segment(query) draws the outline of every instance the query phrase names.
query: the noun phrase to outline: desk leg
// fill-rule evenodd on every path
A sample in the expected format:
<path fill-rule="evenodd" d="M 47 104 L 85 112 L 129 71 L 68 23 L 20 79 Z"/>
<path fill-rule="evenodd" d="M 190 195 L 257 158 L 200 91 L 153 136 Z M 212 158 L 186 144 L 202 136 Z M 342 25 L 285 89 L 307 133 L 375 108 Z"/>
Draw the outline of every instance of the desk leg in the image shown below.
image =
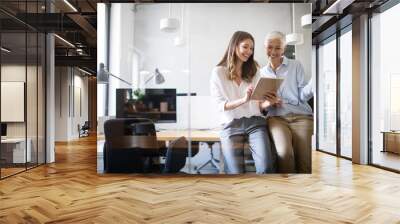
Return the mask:
<path fill-rule="evenodd" d="M 225 162 L 222 150 L 222 146 L 220 142 L 218 142 L 220 150 L 219 159 L 220 157 L 219 170 L 219 174 L 225 174 Z"/>
<path fill-rule="evenodd" d="M 210 158 L 207 162 L 203 164 L 199 167 L 196 170 L 197 174 L 200 174 L 200 170 L 204 168 L 205 166 L 209 164 L 216 169 L 217 169 L 218 173 L 222 173 L 220 172 L 224 169 L 221 169 L 221 160 L 216 159 L 213 152 L 212 145 L 217 142 L 203 142 L 207 144 L 208 148 L 210 151 Z M 221 153 L 220 151 L 220 159 L 221 157 L 222 151 Z M 222 166 L 223 168 L 223 163 Z"/>

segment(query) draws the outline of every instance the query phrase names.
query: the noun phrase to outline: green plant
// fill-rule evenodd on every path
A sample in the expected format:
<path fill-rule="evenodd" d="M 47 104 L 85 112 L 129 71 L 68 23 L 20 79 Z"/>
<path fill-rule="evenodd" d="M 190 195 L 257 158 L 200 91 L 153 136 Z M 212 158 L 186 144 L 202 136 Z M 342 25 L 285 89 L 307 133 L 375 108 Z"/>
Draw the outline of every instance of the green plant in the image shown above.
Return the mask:
<path fill-rule="evenodd" d="M 137 89 L 133 91 L 133 95 L 135 96 L 134 98 L 138 101 L 139 101 L 143 100 L 145 95 L 144 91 L 140 89 Z"/>

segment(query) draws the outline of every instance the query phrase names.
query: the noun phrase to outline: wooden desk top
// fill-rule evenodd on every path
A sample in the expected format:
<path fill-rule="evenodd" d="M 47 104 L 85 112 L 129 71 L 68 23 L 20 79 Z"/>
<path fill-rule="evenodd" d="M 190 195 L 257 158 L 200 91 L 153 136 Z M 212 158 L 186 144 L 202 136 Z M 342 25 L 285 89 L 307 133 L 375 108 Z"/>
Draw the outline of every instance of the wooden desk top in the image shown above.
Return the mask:
<path fill-rule="evenodd" d="M 391 130 L 389 131 L 381 131 L 381 133 L 388 134 L 400 134 L 400 131 L 398 130 Z"/>
<path fill-rule="evenodd" d="M 1 139 L 1 143 L 11 143 L 15 144 L 16 143 L 20 143 L 25 142 L 26 139 L 24 138 L 16 138 L 9 137 Z M 30 141 L 30 138 L 27 138 L 27 141 Z"/>
<path fill-rule="evenodd" d="M 192 130 L 190 134 L 191 140 L 191 141 L 204 142 L 218 142 L 220 141 L 219 134 L 220 130 Z M 157 132 L 156 133 L 158 142 L 159 141 L 172 141 L 178 138 L 183 136 L 187 138 L 188 138 L 189 134 L 190 133 L 186 130 L 165 130 Z M 104 140 L 104 135 L 98 135 L 97 138 L 99 140 Z"/>
<path fill-rule="evenodd" d="M 215 130 L 192 130 L 190 133 L 190 137 L 191 141 L 204 142 L 219 142 L 220 140 L 219 135 L 219 131 Z M 157 132 L 157 140 L 162 141 L 171 141 L 176 139 L 182 136 L 188 138 L 189 134 L 189 131 L 185 130 L 165 130 L 163 131 Z"/>

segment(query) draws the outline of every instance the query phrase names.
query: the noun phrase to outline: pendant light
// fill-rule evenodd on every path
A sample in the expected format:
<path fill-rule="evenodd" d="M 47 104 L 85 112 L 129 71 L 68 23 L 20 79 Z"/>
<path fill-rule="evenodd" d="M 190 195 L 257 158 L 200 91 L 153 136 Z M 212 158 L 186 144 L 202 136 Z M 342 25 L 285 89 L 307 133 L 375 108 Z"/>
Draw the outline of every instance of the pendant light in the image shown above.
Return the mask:
<path fill-rule="evenodd" d="M 295 21 L 294 4 L 293 2 L 291 6 L 291 10 L 292 28 L 292 33 L 286 35 L 286 41 L 287 45 L 299 45 L 303 44 L 303 35 L 300 33 L 296 33 L 295 30 Z"/>
<path fill-rule="evenodd" d="M 160 30 L 166 32 L 174 32 L 179 26 L 179 22 L 176 18 L 172 18 L 171 15 L 171 8 L 172 6 L 170 2 L 169 4 L 169 16 L 166 18 L 162 18 L 160 21 Z"/>
<path fill-rule="evenodd" d="M 301 18 L 301 24 L 304 29 L 308 29 L 311 28 L 312 22 L 312 15 L 310 14 L 305 14 L 307 15 L 303 15 Z"/>

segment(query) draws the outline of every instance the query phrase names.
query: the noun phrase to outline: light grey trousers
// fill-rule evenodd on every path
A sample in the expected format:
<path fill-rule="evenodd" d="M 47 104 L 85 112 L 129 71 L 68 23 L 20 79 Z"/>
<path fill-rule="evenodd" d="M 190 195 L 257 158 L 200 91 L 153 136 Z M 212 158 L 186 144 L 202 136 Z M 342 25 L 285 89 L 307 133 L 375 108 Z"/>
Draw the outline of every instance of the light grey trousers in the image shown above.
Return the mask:
<path fill-rule="evenodd" d="M 220 134 L 222 150 L 227 170 L 225 171 L 229 174 L 236 174 L 243 173 L 245 165 L 244 162 L 244 147 L 247 140 L 249 144 L 249 151 L 250 149 L 254 160 L 257 174 L 271 173 L 275 173 L 275 156 L 271 148 L 271 143 L 267 131 L 265 118 L 258 116 L 254 116 L 250 118 L 242 117 L 244 118 L 236 119 L 225 125 Z"/>

